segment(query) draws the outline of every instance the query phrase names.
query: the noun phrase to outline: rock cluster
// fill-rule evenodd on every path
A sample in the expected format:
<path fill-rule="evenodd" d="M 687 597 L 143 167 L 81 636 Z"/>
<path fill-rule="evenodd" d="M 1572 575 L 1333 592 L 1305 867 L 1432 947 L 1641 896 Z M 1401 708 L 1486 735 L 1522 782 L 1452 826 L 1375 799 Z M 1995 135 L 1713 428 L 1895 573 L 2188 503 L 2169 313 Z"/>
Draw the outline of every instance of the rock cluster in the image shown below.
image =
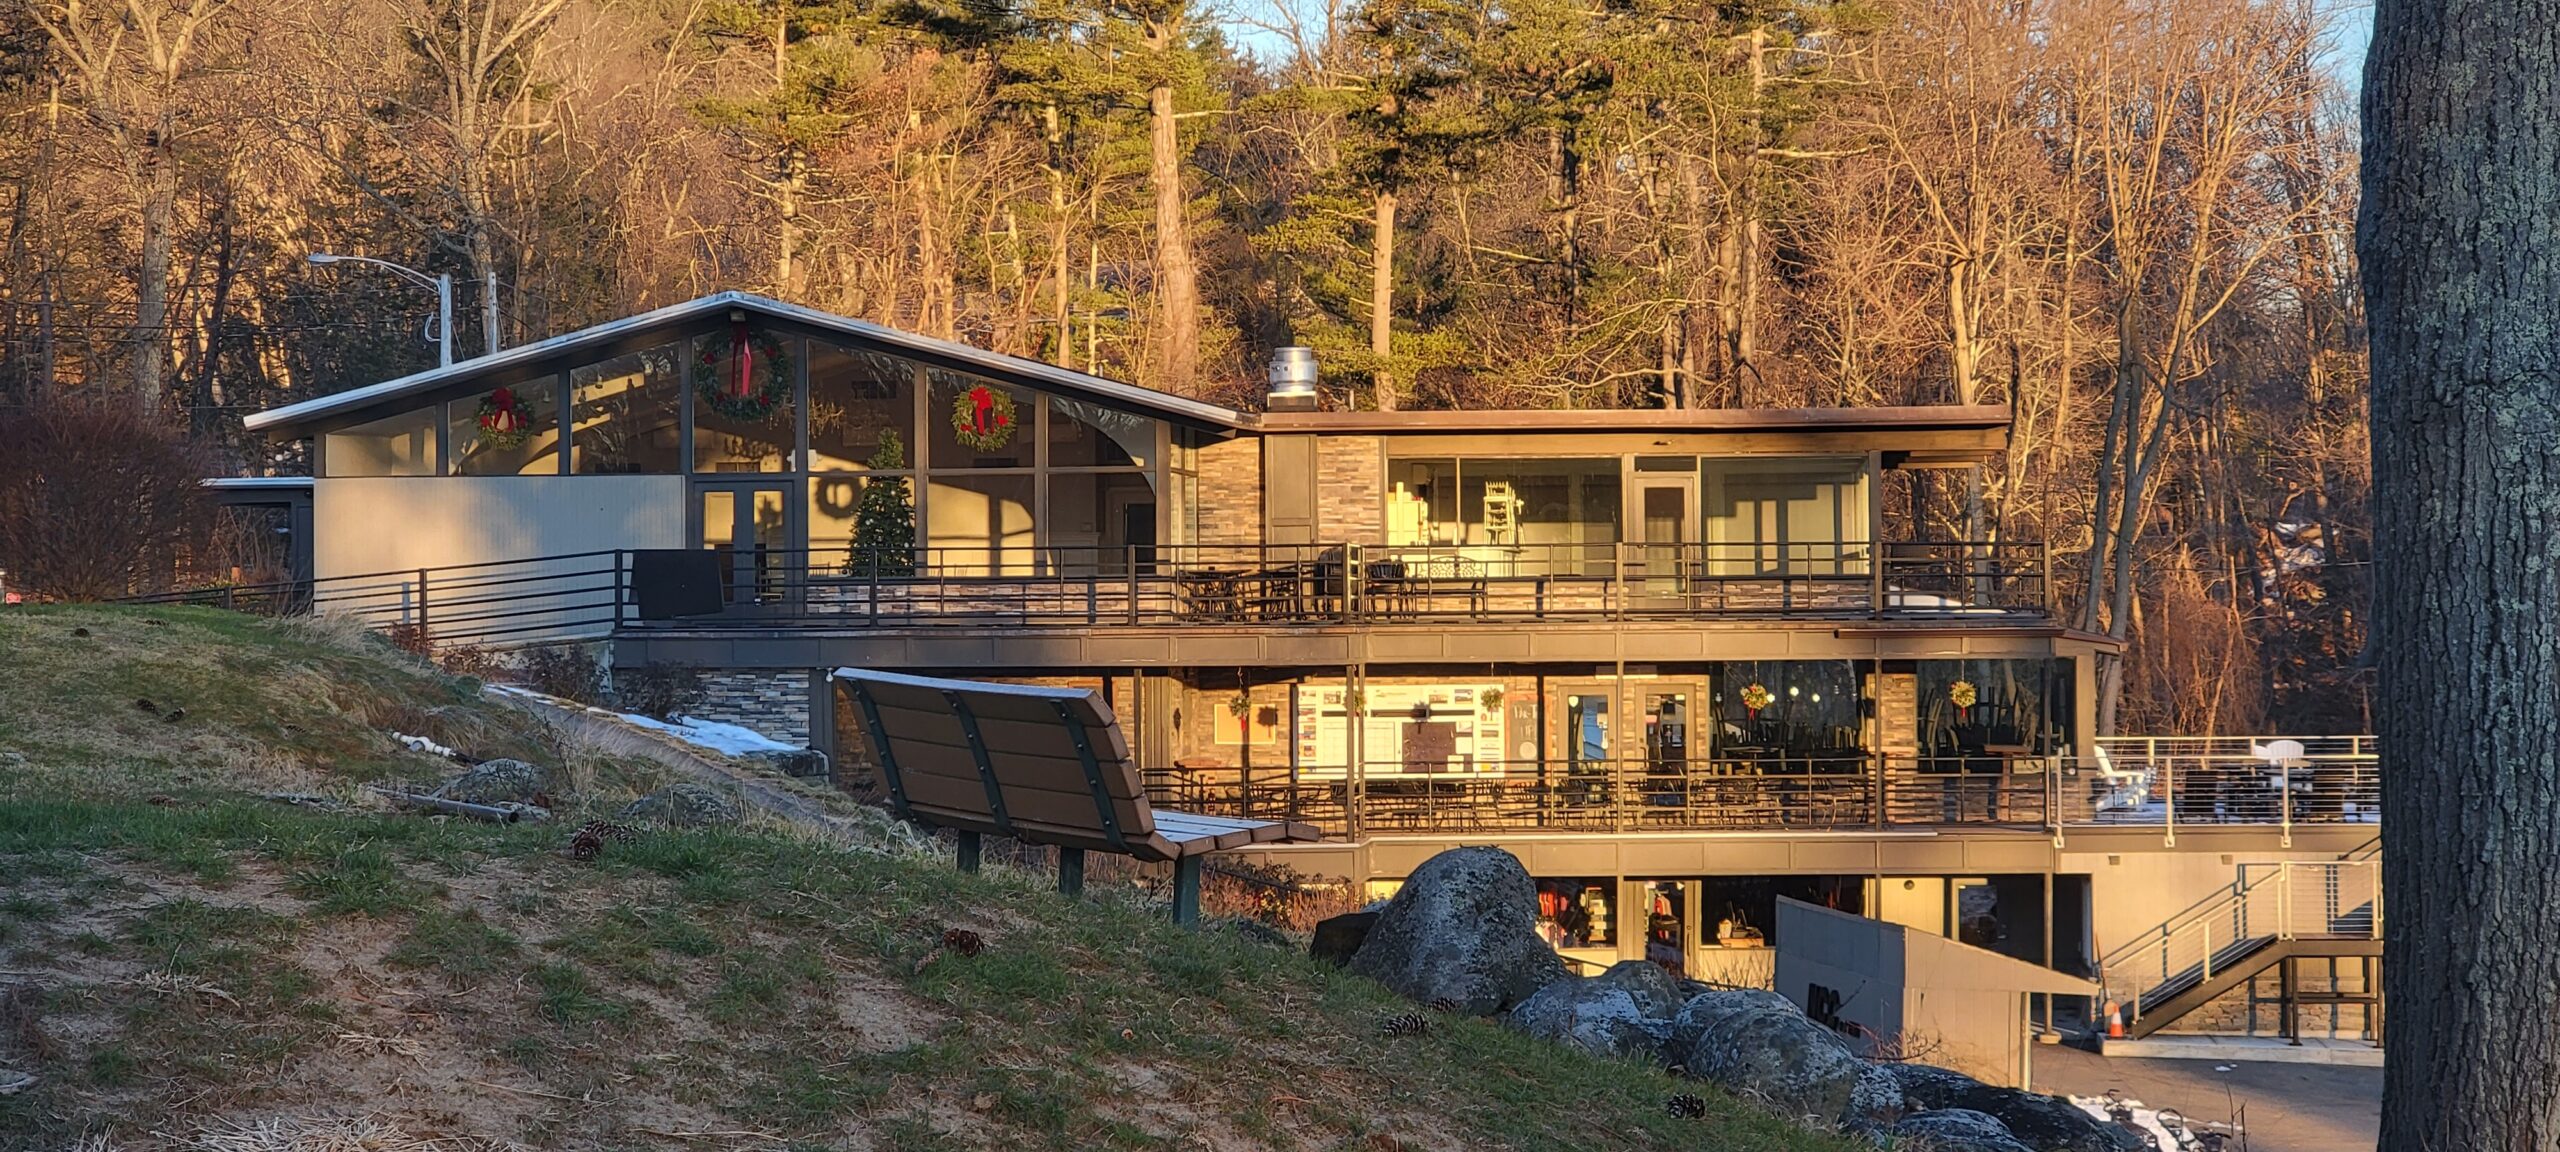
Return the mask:
<path fill-rule="evenodd" d="M 717 789 L 700 784 L 677 783 L 641 797 L 624 808 L 619 816 L 626 820 L 651 822 L 670 827 L 687 828 L 734 824 L 743 818 L 742 808 L 733 797 Z"/>
<path fill-rule="evenodd" d="M 438 798 L 477 804 L 529 803 L 552 788 L 553 775 L 550 770 L 526 761 L 514 759 L 493 759 L 478 764 L 447 782 L 434 793 Z"/>
<path fill-rule="evenodd" d="M 1518 860 L 1500 849 L 1477 847 L 1447 851 L 1417 867 L 1393 899 L 1377 910 L 1336 918 L 1317 927 L 1313 953 L 1382 983 L 1410 1000 L 1467 1015 L 1496 1018 L 1510 1028 L 1609 1058 L 1658 1063 L 1756 1100 L 1787 1116 L 1906 1147 L 1952 1152 L 2139 1152 L 2141 1138 L 2055 1097 L 1988 1085 L 1954 1071 L 1918 1065 L 1869 1062 L 1835 1032 L 1813 1021 L 1783 996 L 1763 991 L 1703 990 L 1643 961 L 1626 961 L 1593 978 L 1569 978 L 1563 961 L 1535 930 L 1535 886 Z"/>

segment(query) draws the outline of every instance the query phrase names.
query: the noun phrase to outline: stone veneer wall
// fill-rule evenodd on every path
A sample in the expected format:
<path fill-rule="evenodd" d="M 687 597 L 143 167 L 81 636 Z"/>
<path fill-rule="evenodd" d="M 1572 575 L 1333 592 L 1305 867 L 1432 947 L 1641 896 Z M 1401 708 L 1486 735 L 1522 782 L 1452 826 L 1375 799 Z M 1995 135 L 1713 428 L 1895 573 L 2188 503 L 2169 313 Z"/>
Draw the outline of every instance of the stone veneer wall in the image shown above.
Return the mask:
<path fill-rule="evenodd" d="M 1256 545 L 1263 542 L 1262 441 L 1257 437 L 1240 437 L 1207 445 L 1198 452 L 1198 543 L 1204 545 Z"/>
<path fill-rule="evenodd" d="M 1382 440 L 1372 436 L 1326 436 L 1318 438 L 1317 467 L 1318 534 L 1323 543 L 1384 544 L 1384 468 Z"/>
<path fill-rule="evenodd" d="M 699 699 L 685 713 L 698 719 L 734 724 L 781 741 L 807 746 L 811 736 L 810 697 L 810 673 L 797 671 L 784 672 L 706 671 L 701 678 Z"/>

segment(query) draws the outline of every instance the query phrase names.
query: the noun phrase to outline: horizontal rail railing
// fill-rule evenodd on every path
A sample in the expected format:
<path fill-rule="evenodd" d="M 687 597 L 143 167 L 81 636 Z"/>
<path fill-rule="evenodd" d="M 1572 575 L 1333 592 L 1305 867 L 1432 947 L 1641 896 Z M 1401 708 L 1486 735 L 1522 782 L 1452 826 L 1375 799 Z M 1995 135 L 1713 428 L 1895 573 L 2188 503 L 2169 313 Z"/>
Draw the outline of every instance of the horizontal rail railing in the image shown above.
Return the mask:
<path fill-rule="evenodd" d="M 2379 939 L 2383 928 L 2380 864 L 2370 859 L 2247 865 L 2231 887 L 2185 910 L 2107 953 L 2098 966 L 2109 998 L 2121 1004 L 2132 1021 L 2157 1011 L 2166 998 L 2207 981 L 2268 941 L 2311 937 Z"/>
<path fill-rule="evenodd" d="M 1861 618 L 2048 614 L 2044 550 L 2032 544 L 1702 544 L 1619 543 L 1496 546 L 1220 545 L 722 549 L 724 594 L 733 610 L 668 625 L 695 629 L 957 624 L 1064 625 L 1232 623 L 1293 624 L 1671 618 L 1738 615 Z"/>
<path fill-rule="evenodd" d="M 373 572 L 307 580 L 219 586 L 131 598 L 135 603 L 203 605 L 265 615 L 319 615 L 346 618 L 389 635 L 398 643 L 427 652 L 461 646 L 507 646 L 600 638 L 609 635 L 624 614 L 629 570 L 628 553 L 600 551 L 528 559 Z"/>

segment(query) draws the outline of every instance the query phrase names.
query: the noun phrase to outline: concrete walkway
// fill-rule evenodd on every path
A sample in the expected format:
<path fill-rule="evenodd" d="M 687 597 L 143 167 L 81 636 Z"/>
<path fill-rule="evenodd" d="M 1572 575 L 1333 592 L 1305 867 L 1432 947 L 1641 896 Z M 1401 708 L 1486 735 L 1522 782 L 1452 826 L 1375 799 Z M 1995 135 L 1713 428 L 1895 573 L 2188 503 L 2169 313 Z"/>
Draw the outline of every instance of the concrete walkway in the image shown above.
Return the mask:
<path fill-rule="evenodd" d="M 2366 1042 L 2342 1039 L 2306 1038 L 2297 1043 L 2270 1037 L 2159 1034 L 2143 1040 L 2109 1040 L 2103 1044 L 2104 1055 L 2116 1059 L 2202 1060 L 2217 1063 L 2237 1062 L 2303 1064 L 2349 1067 L 2382 1068 L 2384 1050 Z"/>
<path fill-rule="evenodd" d="M 2198 1121 L 2225 1121 L 2244 1105 L 2250 1152 L 2356 1152 L 2377 1147 L 2383 1076 L 2381 1068 L 2241 1061 L 2214 1063 L 2191 1059 L 2158 1059 L 2103 1056 L 2067 1046 L 2038 1048 L 2033 1059 L 2037 1091 L 2097 1097 L 2111 1088 L 2152 1108 L 2173 1108 Z"/>

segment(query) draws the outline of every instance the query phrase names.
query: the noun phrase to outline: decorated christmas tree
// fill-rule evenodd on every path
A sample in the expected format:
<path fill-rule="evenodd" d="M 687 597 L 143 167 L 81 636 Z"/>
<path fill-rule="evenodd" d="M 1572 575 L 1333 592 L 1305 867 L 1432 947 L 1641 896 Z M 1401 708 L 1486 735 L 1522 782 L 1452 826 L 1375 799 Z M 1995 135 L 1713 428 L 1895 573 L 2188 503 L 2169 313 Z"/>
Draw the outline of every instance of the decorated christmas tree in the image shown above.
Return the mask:
<path fill-rule="evenodd" d="M 916 533 L 914 510 L 905 476 L 873 476 L 866 482 L 856 512 L 851 554 L 846 565 L 849 575 L 905 576 L 914 574 Z M 876 473 L 902 470 L 907 466 L 902 441 L 894 431 L 883 431 L 877 449 L 866 465 Z"/>

